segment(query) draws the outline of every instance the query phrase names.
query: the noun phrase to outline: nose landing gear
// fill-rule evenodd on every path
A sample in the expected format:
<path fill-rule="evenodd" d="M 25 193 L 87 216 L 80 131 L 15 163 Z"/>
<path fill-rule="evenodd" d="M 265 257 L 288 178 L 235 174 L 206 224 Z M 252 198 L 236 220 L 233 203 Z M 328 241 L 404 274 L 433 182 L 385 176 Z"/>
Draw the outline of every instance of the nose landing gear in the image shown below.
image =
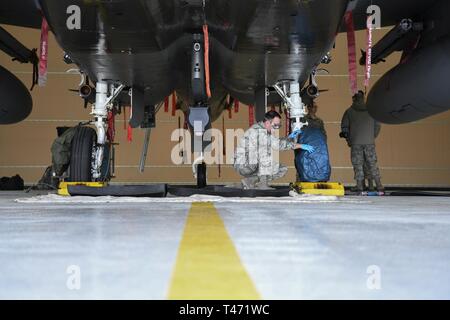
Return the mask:
<path fill-rule="evenodd" d="M 192 134 L 192 140 L 193 151 L 196 159 L 193 164 L 193 172 L 194 176 L 197 180 L 197 187 L 202 188 L 206 187 L 207 183 L 206 168 L 206 164 L 203 157 L 204 151 L 208 144 L 205 135 L 206 131 L 211 127 L 210 112 L 207 102 L 208 101 L 206 77 L 207 70 L 205 68 L 205 62 L 208 57 L 205 57 L 205 47 L 204 36 L 200 34 L 194 34 L 191 52 L 192 57 L 191 62 L 191 93 L 194 101 L 194 105 L 190 107 L 189 112 L 188 121 Z"/>
<path fill-rule="evenodd" d="M 292 81 L 290 82 L 285 82 L 274 85 L 275 89 L 283 100 L 289 111 L 291 122 L 291 127 L 292 131 L 300 130 L 304 126 L 308 125 L 308 122 L 303 119 L 308 113 L 307 109 L 305 105 L 302 101 L 301 95 L 300 84 L 296 81 Z"/>
<path fill-rule="evenodd" d="M 108 111 L 111 111 L 113 107 L 112 103 L 117 97 L 123 89 L 124 85 L 114 85 L 101 81 L 96 82 L 95 97 L 95 103 L 92 109 L 92 114 L 94 118 L 92 122 L 95 128 L 84 126 L 80 126 L 77 130 L 72 142 L 70 167 L 69 172 L 69 180 L 76 182 L 108 181 L 112 174 L 111 164 L 113 156 L 113 149 L 111 141 L 108 141 Z"/>

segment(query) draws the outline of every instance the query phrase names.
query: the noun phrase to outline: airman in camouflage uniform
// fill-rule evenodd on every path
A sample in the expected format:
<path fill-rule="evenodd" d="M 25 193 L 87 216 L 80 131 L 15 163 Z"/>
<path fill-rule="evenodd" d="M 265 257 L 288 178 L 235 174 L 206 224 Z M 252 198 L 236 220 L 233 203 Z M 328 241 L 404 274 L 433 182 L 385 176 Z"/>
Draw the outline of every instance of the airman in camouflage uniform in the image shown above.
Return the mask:
<path fill-rule="evenodd" d="M 374 191 L 374 179 L 371 174 L 369 165 L 367 159 L 364 163 L 363 168 L 365 180 L 367 180 L 368 184 L 367 187 L 368 191 Z M 366 189 L 366 185 L 364 184 L 363 188 Z"/>
<path fill-rule="evenodd" d="M 246 131 L 244 135 L 241 139 L 235 152 L 234 165 L 235 170 L 243 177 L 242 184 L 245 189 L 251 189 L 255 188 L 262 189 L 272 189 L 267 185 L 271 181 L 283 177 L 287 172 L 288 168 L 279 163 L 279 151 L 292 150 L 301 148 L 306 150 L 313 151 L 311 146 L 297 144 L 295 141 L 295 136 L 291 134 L 290 138 L 277 138 L 275 130 L 280 128 L 281 116 L 275 111 L 269 111 L 265 116 L 265 120 L 254 125 Z"/>
<path fill-rule="evenodd" d="M 368 112 L 364 100 L 364 93 L 360 90 L 353 98 L 353 104 L 344 114 L 341 123 L 341 127 L 342 131 L 340 136 L 345 138 L 351 148 L 351 159 L 357 184 L 356 190 L 359 192 L 363 191 L 365 178 L 369 178 L 374 179 L 378 191 L 383 191 L 384 189 L 381 182 L 381 178 L 377 163 L 377 158 L 375 144 L 375 139 L 378 135 L 380 131 L 380 124 L 373 119 Z M 365 164 L 367 167 L 366 173 L 364 169 Z"/>

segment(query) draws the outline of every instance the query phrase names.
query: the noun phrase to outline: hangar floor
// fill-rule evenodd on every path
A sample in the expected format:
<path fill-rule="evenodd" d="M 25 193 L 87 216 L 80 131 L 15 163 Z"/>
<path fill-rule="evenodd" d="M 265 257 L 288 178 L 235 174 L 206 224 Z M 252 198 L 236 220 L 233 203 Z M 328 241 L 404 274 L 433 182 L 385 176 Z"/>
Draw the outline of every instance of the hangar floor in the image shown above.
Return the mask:
<path fill-rule="evenodd" d="M 215 199 L 184 199 L 171 198 L 130 202 L 125 200 L 81 198 L 71 202 L 57 201 L 55 195 L 38 197 L 34 194 L 3 192 L 0 197 L 0 298 L 27 298 L 100 299 L 107 298 L 180 299 L 217 299 L 311 299 L 320 298 L 395 299 L 450 298 L 450 198 L 413 197 L 348 197 L 341 199 L 308 199 L 295 203 L 281 199 L 273 203 L 268 199 L 262 202 Z"/>

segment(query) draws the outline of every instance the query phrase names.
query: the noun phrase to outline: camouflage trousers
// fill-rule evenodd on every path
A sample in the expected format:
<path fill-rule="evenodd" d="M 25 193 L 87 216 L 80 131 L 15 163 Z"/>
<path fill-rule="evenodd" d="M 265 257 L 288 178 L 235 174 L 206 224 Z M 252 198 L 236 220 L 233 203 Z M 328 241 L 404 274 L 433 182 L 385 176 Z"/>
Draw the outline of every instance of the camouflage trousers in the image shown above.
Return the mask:
<path fill-rule="evenodd" d="M 259 165 L 257 164 L 247 164 L 249 163 L 241 164 L 235 163 L 234 165 L 234 169 L 242 176 L 246 178 L 249 177 L 255 177 L 260 176 L 259 169 Z M 267 177 L 267 181 L 270 181 L 278 179 L 282 177 L 287 173 L 288 169 L 286 166 L 280 164 L 277 168 L 272 171 L 270 175 L 264 175 Z"/>
<path fill-rule="evenodd" d="M 369 165 L 367 161 L 364 161 L 363 169 L 364 173 L 364 178 L 367 179 L 373 179 L 370 171 Z"/>
<path fill-rule="evenodd" d="M 355 178 L 356 181 L 360 180 L 369 179 L 379 179 L 381 178 L 377 162 L 377 157 L 376 152 L 375 145 L 353 145 L 351 148 L 351 159 L 354 170 Z"/>

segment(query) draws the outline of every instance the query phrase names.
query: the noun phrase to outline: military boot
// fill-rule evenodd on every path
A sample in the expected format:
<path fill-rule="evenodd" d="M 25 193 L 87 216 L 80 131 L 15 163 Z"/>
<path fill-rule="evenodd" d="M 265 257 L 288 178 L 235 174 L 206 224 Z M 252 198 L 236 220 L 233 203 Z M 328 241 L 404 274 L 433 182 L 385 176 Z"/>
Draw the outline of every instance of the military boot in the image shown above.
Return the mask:
<path fill-rule="evenodd" d="M 384 192 L 385 190 L 384 186 L 382 185 L 381 180 L 380 178 L 375 178 L 375 182 L 377 191 L 380 192 Z"/>
<path fill-rule="evenodd" d="M 269 186 L 270 176 L 265 175 L 261 175 L 259 181 L 256 185 L 256 189 L 261 190 L 273 190 L 275 189 Z"/>
<path fill-rule="evenodd" d="M 374 183 L 373 179 L 370 179 L 369 177 L 368 182 L 368 191 L 372 192 L 375 191 L 374 184 Z"/>
<path fill-rule="evenodd" d="M 362 193 L 364 190 L 364 180 L 357 180 L 356 183 L 357 181 L 356 187 L 352 189 L 353 192 Z"/>
<path fill-rule="evenodd" d="M 243 189 L 255 189 L 256 187 L 256 185 L 259 181 L 259 177 L 257 176 L 249 176 L 251 177 L 247 177 L 241 180 Z"/>

